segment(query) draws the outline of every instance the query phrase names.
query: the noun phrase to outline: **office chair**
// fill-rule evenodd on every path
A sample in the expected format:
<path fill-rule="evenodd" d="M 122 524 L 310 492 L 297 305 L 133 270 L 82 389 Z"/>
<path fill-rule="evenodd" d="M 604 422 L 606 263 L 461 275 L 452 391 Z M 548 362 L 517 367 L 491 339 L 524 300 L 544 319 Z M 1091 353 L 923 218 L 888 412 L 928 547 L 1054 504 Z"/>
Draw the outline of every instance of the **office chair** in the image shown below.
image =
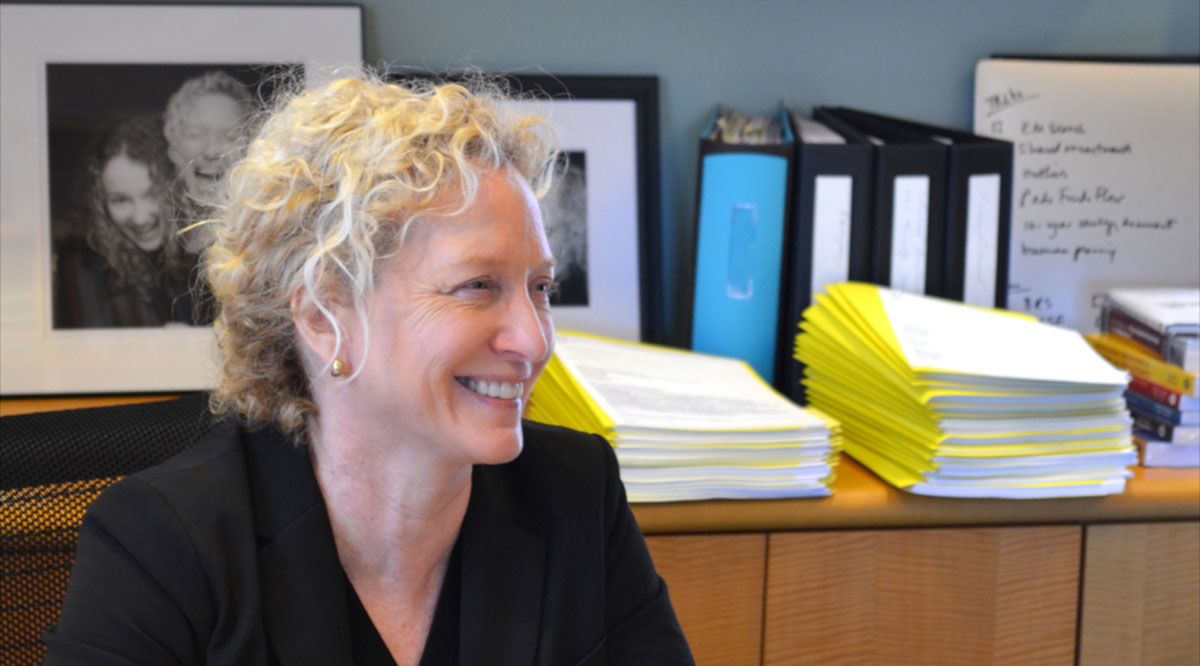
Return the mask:
<path fill-rule="evenodd" d="M 57 411 L 0 418 L 0 591 L 0 664 L 40 664 L 45 652 L 41 634 L 56 622 L 74 558 L 78 529 L 88 504 L 106 488 L 125 475 L 148 468 L 191 446 L 213 425 L 207 406 L 207 394 L 197 393 L 169 401 L 109 407 Z"/>

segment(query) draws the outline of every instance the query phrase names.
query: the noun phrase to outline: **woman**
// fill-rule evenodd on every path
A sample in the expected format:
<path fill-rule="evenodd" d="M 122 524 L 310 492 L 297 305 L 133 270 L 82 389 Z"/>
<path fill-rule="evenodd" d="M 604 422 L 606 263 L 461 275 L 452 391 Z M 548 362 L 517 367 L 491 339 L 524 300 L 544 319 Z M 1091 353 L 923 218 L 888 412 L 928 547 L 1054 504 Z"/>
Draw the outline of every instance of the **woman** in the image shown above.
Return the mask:
<path fill-rule="evenodd" d="M 168 185 L 175 172 L 166 158 L 160 123 L 148 116 L 136 116 L 120 123 L 100 137 L 87 160 L 83 226 L 86 230 L 86 247 L 66 240 L 56 246 L 56 327 L 146 327 L 189 321 L 191 305 L 187 287 L 188 267 L 169 220 Z"/>
<path fill-rule="evenodd" d="M 555 272 L 534 194 L 548 187 L 555 160 L 546 123 L 456 85 L 403 87 L 347 78 L 295 97 L 268 119 L 244 160 L 231 173 L 228 204 L 217 220 L 206 272 L 217 303 L 224 376 L 214 396 L 214 412 L 237 415 L 180 458 L 115 485 L 93 505 L 81 529 L 77 558 L 59 625 L 47 635 L 50 662 L 308 663 L 489 664 L 691 663 L 687 647 L 624 496 L 612 450 L 601 438 L 520 421 L 533 385 L 552 353 L 554 333 L 548 305 Z"/>

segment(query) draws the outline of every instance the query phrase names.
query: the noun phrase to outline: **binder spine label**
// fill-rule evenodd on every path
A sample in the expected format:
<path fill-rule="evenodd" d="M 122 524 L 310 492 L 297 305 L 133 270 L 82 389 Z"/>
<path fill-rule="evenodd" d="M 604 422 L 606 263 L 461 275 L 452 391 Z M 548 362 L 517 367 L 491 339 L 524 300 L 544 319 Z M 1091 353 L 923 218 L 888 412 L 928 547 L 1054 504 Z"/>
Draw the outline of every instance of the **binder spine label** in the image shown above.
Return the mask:
<path fill-rule="evenodd" d="M 756 241 L 758 221 L 757 207 L 750 203 L 741 203 L 733 205 L 730 217 L 730 229 L 729 248 L 727 265 L 726 294 L 730 299 L 748 299 L 753 296 L 754 282 L 754 267 L 756 263 Z"/>
<path fill-rule="evenodd" d="M 989 308 L 995 306 L 1001 182 L 1001 175 L 997 173 L 972 175 L 968 178 L 963 299 L 965 303 Z"/>
<path fill-rule="evenodd" d="M 892 240 L 889 283 L 893 288 L 912 293 L 921 294 L 925 292 L 928 230 L 928 206 L 930 191 L 930 177 L 922 175 L 907 175 L 894 178 L 893 199 Z"/>
<path fill-rule="evenodd" d="M 813 294 L 822 292 L 825 284 L 849 281 L 851 226 L 851 213 L 853 182 L 852 176 L 836 175 L 816 176 L 813 209 L 813 233 L 811 253 L 812 259 L 811 288 Z"/>

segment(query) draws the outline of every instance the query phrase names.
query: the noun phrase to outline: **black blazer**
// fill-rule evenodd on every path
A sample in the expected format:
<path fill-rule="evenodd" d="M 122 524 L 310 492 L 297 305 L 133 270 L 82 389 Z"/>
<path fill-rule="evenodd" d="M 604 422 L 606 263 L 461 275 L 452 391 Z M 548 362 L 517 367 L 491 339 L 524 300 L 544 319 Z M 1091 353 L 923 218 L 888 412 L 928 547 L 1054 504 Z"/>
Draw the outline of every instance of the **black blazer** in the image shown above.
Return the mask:
<path fill-rule="evenodd" d="M 251 432 L 225 423 L 184 454 L 114 485 L 91 505 L 81 527 L 76 558 L 59 622 L 46 636 L 48 664 L 349 664 L 352 658 L 347 579 L 339 564 L 326 511 L 310 462 L 272 429 Z M 663 583 L 655 571 L 642 536 L 627 505 L 614 454 L 603 438 L 526 422 L 523 454 L 507 465 L 474 467 L 471 496 L 459 539 L 462 567 L 458 655 L 461 664 L 689 664 L 692 660 Z"/>

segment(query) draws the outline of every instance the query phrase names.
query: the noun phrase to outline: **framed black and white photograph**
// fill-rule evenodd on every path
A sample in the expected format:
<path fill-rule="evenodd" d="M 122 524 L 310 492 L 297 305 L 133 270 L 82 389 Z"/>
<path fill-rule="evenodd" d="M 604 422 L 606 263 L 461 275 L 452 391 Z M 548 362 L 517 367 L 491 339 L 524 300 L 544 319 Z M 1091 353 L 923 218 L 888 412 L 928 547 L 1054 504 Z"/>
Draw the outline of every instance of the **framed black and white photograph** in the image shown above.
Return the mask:
<path fill-rule="evenodd" d="M 3 235 L 0 317 L 0 392 L 7 395 L 201 390 L 212 386 L 212 308 L 196 269 L 208 239 L 203 226 L 191 226 L 206 217 L 225 172 L 240 155 L 255 122 L 281 85 L 303 85 L 360 65 L 362 54 L 362 8 L 352 5 L 1 5 L 3 143 L 0 230 Z"/>
<path fill-rule="evenodd" d="M 660 256 L 661 247 L 658 176 L 658 82 L 655 76 L 579 75 L 575 76 L 503 74 L 521 105 L 548 118 L 555 130 L 564 162 L 559 178 L 541 203 L 547 236 L 556 260 L 557 292 L 552 298 L 555 327 L 561 330 L 573 330 L 633 341 L 662 342 Z M 478 73 L 433 73 L 415 70 L 395 70 L 393 79 L 432 78 L 443 80 L 475 79 Z"/>
<path fill-rule="evenodd" d="M 88 328 L 154 328 L 174 324 L 208 326 L 213 316 L 194 278 L 200 253 L 209 240 L 202 227 L 184 230 L 204 214 L 230 164 L 239 157 L 255 116 L 271 101 L 275 83 L 296 80 L 304 74 L 299 64 L 143 64 L 47 63 L 46 68 L 46 116 L 47 120 L 51 270 L 51 328 L 57 330 Z"/>
<path fill-rule="evenodd" d="M 556 327 L 635 341 L 662 342 L 660 277 L 657 272 L 661 259 L 658 175 L 658 81 L 654 76 L 588 76 L 508 75 L 518 93 L 532 93 L 534 99 L 522 102 L 544 113 L 555 128 L 566 163 L 559 180 L 542 202 L 544 223 L 557 263 L 558 290 L 553 309 Z"/>

